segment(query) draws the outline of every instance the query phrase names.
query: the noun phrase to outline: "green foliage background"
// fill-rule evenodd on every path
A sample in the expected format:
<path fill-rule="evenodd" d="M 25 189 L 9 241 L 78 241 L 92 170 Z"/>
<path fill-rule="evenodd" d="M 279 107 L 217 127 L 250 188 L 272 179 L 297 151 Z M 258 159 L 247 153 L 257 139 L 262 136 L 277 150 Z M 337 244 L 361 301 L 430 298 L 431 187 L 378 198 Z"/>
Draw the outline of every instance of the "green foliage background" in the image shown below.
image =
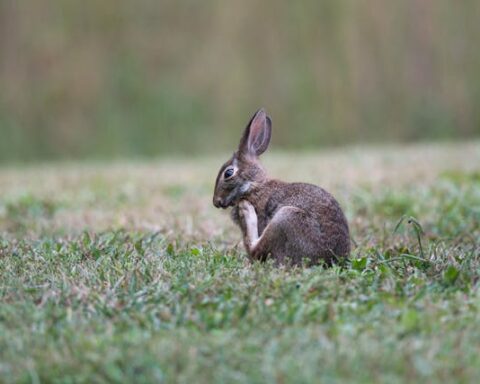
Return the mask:
<path fill-rule="evenodd" d="M 265 106 L 273 116 L 275 127 L 274 141 L 277 147 L 308 148 L 357 142 L 411 141 L 421 139 L 467 138 L 480 134 L 480 51 L 477 46 L 480 33 L 480 3 L 476 0 L 453 1 L 447 0 L 357 1 L 349 0 L 261 1 L 87 0 L 83 1 L 27 0 L 0 0 L 0 161 L 95 157 L 140 156 L 229 150 L 238 139 L 240 129 L 259 106 Z"/>

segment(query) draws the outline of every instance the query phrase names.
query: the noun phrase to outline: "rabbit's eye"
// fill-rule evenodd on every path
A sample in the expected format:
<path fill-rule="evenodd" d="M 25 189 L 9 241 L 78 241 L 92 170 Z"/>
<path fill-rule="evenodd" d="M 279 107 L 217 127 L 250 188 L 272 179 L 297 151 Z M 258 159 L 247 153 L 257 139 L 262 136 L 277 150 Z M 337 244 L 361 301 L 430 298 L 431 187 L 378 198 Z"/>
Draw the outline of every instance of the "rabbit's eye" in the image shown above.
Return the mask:
<path fill-rule="evenodd" d="M 234 169 L 232 168 L 227 168 L 224 173 L 224 178 L 227 179 L 233 176 L 234 173 Z"/>

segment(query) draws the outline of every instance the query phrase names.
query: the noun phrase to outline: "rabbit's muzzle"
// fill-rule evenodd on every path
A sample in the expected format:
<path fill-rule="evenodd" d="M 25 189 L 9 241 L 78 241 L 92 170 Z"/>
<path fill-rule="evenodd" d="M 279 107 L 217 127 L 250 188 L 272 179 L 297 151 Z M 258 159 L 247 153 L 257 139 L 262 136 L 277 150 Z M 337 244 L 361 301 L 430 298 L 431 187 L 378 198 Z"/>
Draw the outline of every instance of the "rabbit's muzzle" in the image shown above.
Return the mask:
<path fill-rule="evenodd" d="M 213 205 L 217 208 L 221 208 L 226 209 L 230 204 L 230 203 L 223 199 L 219 197 L 214 197 L 213 200 Z"/>

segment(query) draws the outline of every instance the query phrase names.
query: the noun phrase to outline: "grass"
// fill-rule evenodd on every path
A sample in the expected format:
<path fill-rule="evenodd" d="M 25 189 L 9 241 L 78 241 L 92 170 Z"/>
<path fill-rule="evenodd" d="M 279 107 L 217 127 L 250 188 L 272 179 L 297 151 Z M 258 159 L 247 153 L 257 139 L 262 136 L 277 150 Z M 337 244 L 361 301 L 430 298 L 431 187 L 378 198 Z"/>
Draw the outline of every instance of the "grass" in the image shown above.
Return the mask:
<path fill-rule="evenodd" d="M 476 382 L 480 374 L 480 293 L 478 280 L 480 275 L 480 143 L 361 149 L 352 148 L 318 155 L 278 153 L 265 157 L 272 175 L 315 182 L 334 192 L 346 210 L 356 245 L 349 264 L 335 268 L 284 269 L 247 262 L 238 231 L 224 213 L 211 207 L 212 182 L 222 159 L 166 160 L 152 163 L 76 164 L 50 165 L 0 169 L 0 363 L 0 382 L 280 382 Z"/>
<path fill-rule="evenodd" d="M 480 8 L 478 0 L 463 0 L 460 5 L 452 0 L 418 1 L 376 1 L 372 8 L 351 0 L 305 0 L 300 3 L 286 0 L 241 1 L 234 5 L 216 0 L 191 1 L 113 0 L 64 1 L 52 0 L 4 1 L 0 2 L 1 63 L 0 68 L 0 163 L 44 159 L 80 159 L 162 155 L 167 154 L 205 154 L 238 142 L 240 132 L 257 108 L 264 106 L 273 118 L 275 148 L 316 148 L 358 143 L 461 139 L 466 140 L 480 135 L 480 51 L 478 47 Z"/>

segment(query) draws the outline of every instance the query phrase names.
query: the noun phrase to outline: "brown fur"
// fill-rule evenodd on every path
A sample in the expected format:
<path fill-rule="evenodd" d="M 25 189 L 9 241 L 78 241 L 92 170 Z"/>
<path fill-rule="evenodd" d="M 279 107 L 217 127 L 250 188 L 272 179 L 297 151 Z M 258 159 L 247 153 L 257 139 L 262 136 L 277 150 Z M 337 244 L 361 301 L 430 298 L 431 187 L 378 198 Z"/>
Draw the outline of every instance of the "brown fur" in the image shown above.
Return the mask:
<path fill-rule="evenodd" d="M 271 130 L 271 119 L 260 109 L 253 117 L 247 127 L 240 143 L 239 150 L 221 168 L 217 177 L 213 201 L 215 206 L 224 208 L 233 207 L 232 218 L 241 228 L 246 249 L 251 259 L 264 261 L 271 256 L 278 264 L 301 264 L 306 260 L 310 265 L 323 261 L 329 264 L 349 256 L 350 246 L 348 223 L 338 203 L 332 195 L 318 186 L 302 183 L 288 183 L 268 178 L 265 171 L 258 160 L 258 156 L 265 151 L 270 140 Z M 230 168 L 234 170 L 234 176 L 225 179 L 225 171 Z"/>

